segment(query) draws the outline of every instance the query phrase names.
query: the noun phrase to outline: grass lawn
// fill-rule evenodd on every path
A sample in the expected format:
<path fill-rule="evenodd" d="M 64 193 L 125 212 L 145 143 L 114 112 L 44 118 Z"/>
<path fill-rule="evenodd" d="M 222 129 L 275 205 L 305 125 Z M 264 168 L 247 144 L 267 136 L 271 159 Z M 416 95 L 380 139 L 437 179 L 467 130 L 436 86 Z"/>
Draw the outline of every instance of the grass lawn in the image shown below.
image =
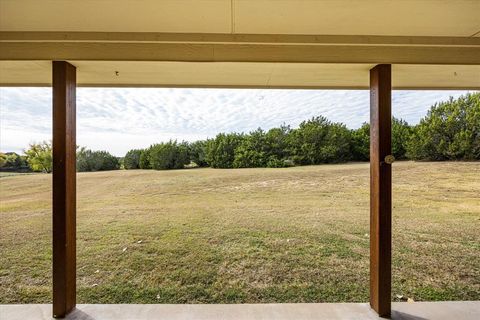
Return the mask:
<path fill-rule="evenodd" d="M 276 169 L 197 169 L 170 171 L 116 171 L 78 174 L 77 261 L 78 303 L 233 303 L 367 301 L 369 282 L 369 164 L 343 164 Z M 393 171 L 393 280 L 392 299 L 399 295 L 419 300 L 480 300 L 480 163 L 428 163 L 396 162 Z M 46 174 L 9 176 L 0 179 L 0 303 L 51 303 L 51 176 Z"/>
<path fill-rule="evenodd" d="M 28 173 L 12 172 L 0 172 L 0 178 L 9 177 L 14 176 L 21 175 L 38 174 L 36 173 Z"/>

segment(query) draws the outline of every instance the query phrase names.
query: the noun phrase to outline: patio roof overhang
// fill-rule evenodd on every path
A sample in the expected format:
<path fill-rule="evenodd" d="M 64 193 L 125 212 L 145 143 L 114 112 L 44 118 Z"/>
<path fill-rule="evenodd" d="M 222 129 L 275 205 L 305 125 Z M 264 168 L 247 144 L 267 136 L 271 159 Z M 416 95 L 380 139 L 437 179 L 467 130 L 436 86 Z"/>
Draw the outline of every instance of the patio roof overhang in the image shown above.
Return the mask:
<path fill-rule="evenodd" d="M 242 87 L 265 88 L 331 88 L 364 89 L 369 87 L 369 70 L 377 63 L 392 64 L 392 86 L 397 89 L 480 89 L 480 20 L 477 15 L 480 10 L 480 2 L 475 0 L 429 1 L 364 1 L 340 0 L 333 1 L 271 0 L 242 1 L 236 0 L 190 0 L 136 1 L 120 0 L 86 1 L 30 0 L 0 0 L 0 86 L 51 86 L 51 60 L 65 60 L 76 66 L 79 86 L 125 87 Z"/>
<path fill-rule="evenodd" d="M 72 311 L 76 303 L 76 86 L 197 87 L 320 88 L 370 88 L 370 305 L 380 316 L 391 314 L 391 165 L 394 159 L 391 155 L 391 89 L 480 89 L 480 0 L 446 0 L 442 1 L 414 0 L 391 1 L 383 0 L 330 0 L 320 1 L 298 0 L 137 0 L 68 1 L 54 0 L 0 0 L 0 86 L 53 86 L 53 199 L 52 203 L 53 235 L 53 317 L 62 317 Z"/>

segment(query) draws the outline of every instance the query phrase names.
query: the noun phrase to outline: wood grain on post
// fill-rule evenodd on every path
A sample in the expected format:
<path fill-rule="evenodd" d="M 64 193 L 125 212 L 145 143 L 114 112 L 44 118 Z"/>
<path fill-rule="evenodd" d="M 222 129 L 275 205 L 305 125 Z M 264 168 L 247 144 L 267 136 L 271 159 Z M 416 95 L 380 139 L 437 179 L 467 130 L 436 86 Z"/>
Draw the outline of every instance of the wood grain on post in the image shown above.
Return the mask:
<path fill-rule="evenodd" d="M 391 64 L 380 64 L 370 70 L 370 306 L 381 316 L 389 316 L 391 312 L 391 222 L 392 206 L 391 165 L 383 160 L 391 153 Z"/>
<path fill-rule="evenodd" d="M 76 306 L 76 67 L 64 61 L 53 61 L 53 139 L 52 143 L 53 153 L 53 262 L 53 316 L 60 318 L 68 314 Z"/>

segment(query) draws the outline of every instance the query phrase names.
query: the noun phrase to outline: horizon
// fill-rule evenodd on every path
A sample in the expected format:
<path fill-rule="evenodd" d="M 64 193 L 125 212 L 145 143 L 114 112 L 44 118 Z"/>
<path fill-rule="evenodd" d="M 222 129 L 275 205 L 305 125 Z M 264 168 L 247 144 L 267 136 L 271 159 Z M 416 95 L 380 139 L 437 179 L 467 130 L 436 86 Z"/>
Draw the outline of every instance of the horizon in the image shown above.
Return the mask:
<path fill-rule="evenodd" d="M 316 116 L 324 116 L 330 121 L 343 123 L 350 129 L 356 129 L 369 120 L 369 90 L 233 89 L 136 88 L 77 88 L 77 144 L 93 150 L 105 150 L 118 157 L 123 157 L 128 150 L 146 148 L 152 144 L 173 140 L 190 142 L 211 138 L 221 132 L 247 133 L 258 128 L 265 130 L 285 124 L 295 128 L 303 121 Z M 31 143 L 51 140 L 52 123 L 51 112 L 51 88 L 0 88 L 0 151 L 21 153 Z M 464 90 L 394 90 L 392 94 L 392 116 L 406 120 L 410 125 L 415 125 L 425 116 L 432 105 L 476 91 Z"/>

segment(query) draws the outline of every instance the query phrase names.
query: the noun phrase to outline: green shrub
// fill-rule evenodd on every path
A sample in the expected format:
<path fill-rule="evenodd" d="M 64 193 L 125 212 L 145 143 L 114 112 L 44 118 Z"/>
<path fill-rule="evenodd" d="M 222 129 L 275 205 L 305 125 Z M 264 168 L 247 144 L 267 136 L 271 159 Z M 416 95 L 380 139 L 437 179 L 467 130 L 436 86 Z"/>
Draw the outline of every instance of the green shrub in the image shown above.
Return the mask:
<path fill-rule="evenodd" d="M 77 153 L 77 171 L 80 172 L 95 171 L 116 170 L 120 168 L 120 162 L 118 158 L 112 155 L 106 151 L 93 151 L 85 148 L 81 148 Z"/>
<path fill-rule="evenodd" d="M 391 144 L 392 150 L 392 154 L 395 158 L 399 160 L 407 158 L 406 154 L 407 150 L 407 145 L 411 137 L 413 131 L 411 126 L 405 121 L 401 119 L 394 118 L 392 120 L 392 139 Z"/>
<path fill-rule="evenodd" d="M 30 144 L 29 148 L 25 151 L 26 157 L 28 164 L 32 170 L 32 171 L 48 173 L 52 171 L 53 160 L 52 151 L 52 146 L 50 142 L 43 141 L 45 142 Z"/>
<path fill-rule="evenodd" d="M 342 162 L 350 160 L 351 156 L 350 152 L 351 134 L 344 124 L 338 123 L 332 123 L 324 117 L 316 117 L 306 121 L 302 122 L 298 129 L 292 131 L 291 138 L 292 154 L 294 162 L 301 165 Z"/>
<path fill-rule="evenodd" d="M 152 168 L 157 170 L 176 169 L 181 169 L 190 162 L 189 155 L 189 149 L 187 143 L 181 143 L 179 144 L 175 141 L 170 141 L 166 143 L 156 144 L 150 147 L 150 159 Z"/>
<path fill-rule="evenodd" d="M 266 135 L 264 131 L 260 128 L 256 130 L 251 132 L 249 134 L 244 136 L 243 138 L 237 146 L 234 151 L 234 155 L 233 168 L 239 168 L 264 167 L 266 168 L 269 156 L 269 145 L 266 139 Z"/>
<path fill-rule="evenodd" d="M 131 169 L 139 169 L 140 167 L 140 158 L 143 150 L 139 149 L 134 149 L 129 151 L 128 151 L 123 160 L 123 167 L 128 170 Z"/>
<path fill-rule="evenodd" d="M 275 156 L 271 156 L 268 161 L 267 163 L 267 167 L 270 168 L 280 168 L 289 167 L 294 165 L 292 161 L 290 161 L 287 159 L 280 159 Z"/>
<path fill-rule="evenodd" d="M 392 153 L 396 159 L 406 159 L 406 147 L 412 133 L 412 127 L 404 120 L 393 117 L 392 120 Z M 351 130 L 351 160 L 358 161 L 368 161 L 370 152 L 370 124 L 364 123 L 359 129 Z"/>
<path fill-rule="evenodd" d="M 0 152 L 0 170 L 2 171 L 21 172 L 26 172 L 31 171 L 31 169 L 28 165 L 26 156 L 18 155 L 18 154 L 14 152 L 10 152 L 4 153 Z"/>
<path fill-rule="evenodd" d="M 461 97 L 455 100 L 451 97 L 449 101 L 435 104 L 428 113 L 413 130 L 411 137 L 407 144 L 407 156 L 412 159 L 421 160 L 480 160 L 480 93 L 472 93 Z"/>
<path fill-rule="evenodd" d="M 291 142 L 289 138 L 292 131 L 291 127 L 284 124 L 277 128 L 273 128 L 269 130 L 266 134 L 265 139 L 265 143 L 268 145 L 266 150 L 269 155 L 269 158 L 273 156 L 277 159 L 286 159 L 291 156 L 290 149 L 291 149 L 290 142 Z"/>
<path fill-rule="evenodd" d="M 351 159 L 355 161 L 368 161 L 370 154 L 370 123 L 365 123 L 358 129 L 351 131 Z"/>
<path fill-rule="evenodd" d="M 291 129 L 287 126 L 282 125 L 280 128 L 273 128 L 266 132 L 259 128 L 244 136 L 240 143 L 235 149 L 234 154 L 235 153 L 233 167 L 238 168 L 261 167 L 285 167 L 285 160 L 289 155 L 289 142 L 288 137 L 291 131 Z"/>
<path fill-rule="evenodd" d="M 151 161 L 150 157 L 151 147 L 148 148 L 143 150 L 142 150 L 140 154 L 139 161 L 139 168 L 142 169 L 152 169 Z"/>
<path fill-rule="evenodd" d="M 206 160 L 209 165 L 214 168 L 234 168 L 235 149 L 239 146 L 243 139 L 243 135 L 235 133 L 226 134 L 220 133 L 213 139 L 207 141 L 206 150 Z"/>
<path fill-rule="evenodd" d="M 208 165 L 206 158 L 206 153 L 207 141 L 203 140 L 201 140 L 188 144 L 189 150 L 189 156 L 191 161 L 195 163 L 198 167 L 207 167 Z"/>

